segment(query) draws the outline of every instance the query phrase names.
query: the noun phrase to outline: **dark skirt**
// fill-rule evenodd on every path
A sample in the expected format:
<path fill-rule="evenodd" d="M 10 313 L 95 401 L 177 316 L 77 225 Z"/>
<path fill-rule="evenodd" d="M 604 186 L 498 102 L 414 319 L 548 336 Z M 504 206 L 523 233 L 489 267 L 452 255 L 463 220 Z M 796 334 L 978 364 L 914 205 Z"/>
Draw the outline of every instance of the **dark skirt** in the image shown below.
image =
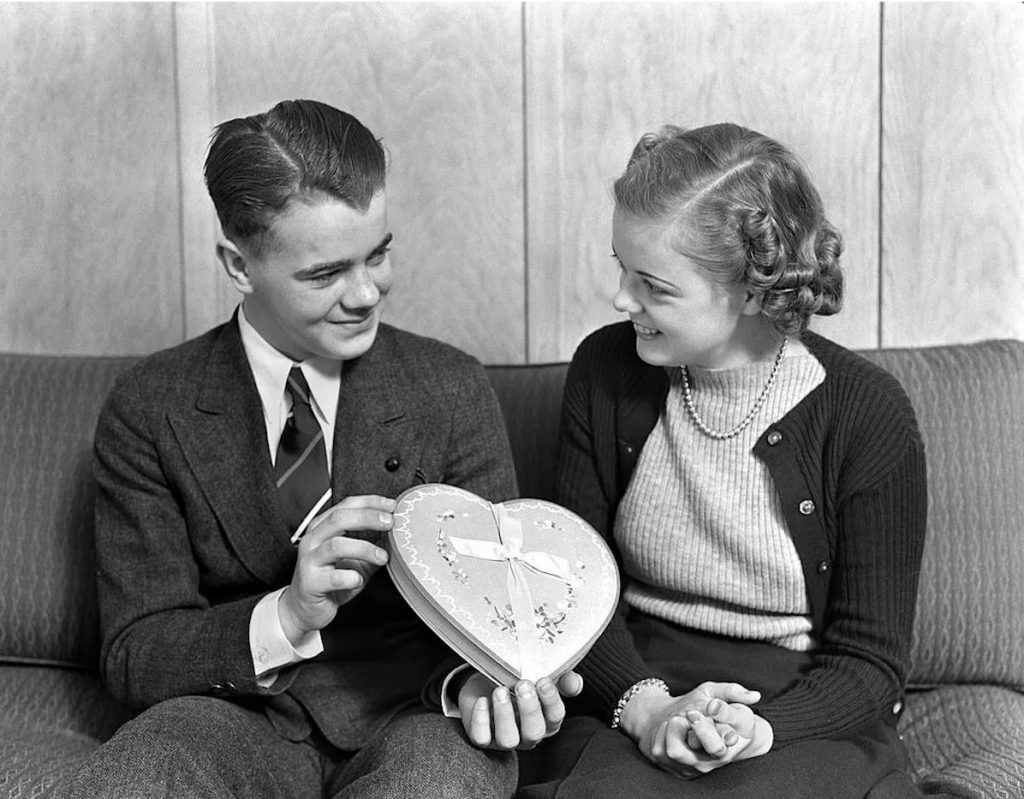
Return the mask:
<path fill-rule="evenodd" d="M 893 799 L 922 796 L 912 783 L 908 760 L 893 724 L 880 719 L 843 738 L 810 740 L 789 745 L 756 758 L 732 763 L 689 781 L 660 770 L 641 753 L 635 743 L 621 732 L 609 729 L 606 720 L 580 714 L 567 719 L 561 731 L 531 753 L 521 753 L 521 799 L 645 799 L 649 797 L 756 797 L 760 799 L 866 799 Z M 810 665 L 810 655 L 767 644 L 748 642 L 696 632 L 634 613 L 629 623 L 639 650 L 654 672 L 665 677 L 675 695 L 685 693 L 703 681 L 734 682 L 761 691 L 765 700 L 788 688 Z"/>

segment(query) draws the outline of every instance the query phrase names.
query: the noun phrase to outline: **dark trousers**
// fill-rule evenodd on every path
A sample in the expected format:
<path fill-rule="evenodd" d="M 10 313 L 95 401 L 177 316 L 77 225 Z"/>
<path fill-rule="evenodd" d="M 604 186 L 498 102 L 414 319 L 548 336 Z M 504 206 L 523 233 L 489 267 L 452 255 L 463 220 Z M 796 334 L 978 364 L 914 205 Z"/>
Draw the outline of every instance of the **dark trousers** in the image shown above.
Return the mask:
<path fill-rule="evenodd" d="M 522 779 L 521 799 L 643 799 L 661 797 L 747 797 L 759 799 L 899 799 L 922 796 L 911 780 L 906 754 L 893 725 L 880 720 L 844 738 L 796 743 L 752 759 L 729 764 L 689 781 L 670 774 L 653 765 L 626 734 L 608 728 L 606 719 L 575 715 L 564 724 L 561 732 L 521 759 Z M 691 631 L 636 613 L 629 623 L 638 648 L 654 672 L 665 676 L 675 695 L 685 693 L 703 681 L 736 682 L 761 691 L 766 699 L 790 686 L 809 665 L 811 656 L 766 644 L 745 642 Z"/>
<path fill-rule="evenodd" d="M 480 751 L 467 742 L 459 722 L 428 711 L 408 711 L 395 717 L 356 753 L 339 751 L 315 734 L 296 743 L 280 737 L 262 713 L 217 698 L 185 697 L 161 702 L 125 725 L 89 759 L 84 768 L 55 794 L 62 799 L 154 799 L 164 797 L 179 799 L 320 799 L 325 796 L 334 799 L 509 799 L 515 788 L 517 768 L 515 754 Z"/>

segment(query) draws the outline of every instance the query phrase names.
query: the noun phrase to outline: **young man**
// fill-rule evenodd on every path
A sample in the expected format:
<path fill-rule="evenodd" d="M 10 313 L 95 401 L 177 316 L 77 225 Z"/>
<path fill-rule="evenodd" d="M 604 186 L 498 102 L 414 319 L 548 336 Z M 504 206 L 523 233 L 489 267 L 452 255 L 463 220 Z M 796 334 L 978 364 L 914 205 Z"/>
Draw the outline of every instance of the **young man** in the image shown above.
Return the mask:
<path fill-rule="evenodd" d="M 187 343 L 143 360 L 119 380 L 103 409 L 96 433 L 98 585 L 102 619 L 102 672 L 112 693 L 141 713 L 101 747 L 66 792 L 73 796 L 416 797 L 508 797 L 516 782 L 515 747 L 528 748 L 557 728 L 565 708 L 550 681 L 517 692 L 518 722 L 500 693 L 492 716 L 477 680 L 469 679 L 460 696 L 466 733 L 437 710 L 441 681 L 459 662 L 406 606 L 381 568 L 388 558 L 381 537 L 390 527 L 394 496 L 415 483 L 445 481 L 497 502 L 516 496 L 515 476 L 500 411 L 480 363 L 449 346 L 392 328 L 379 320 L 391 284 L 384 153 L 376 138 L 352 116 L 321 103 L 300 100 L 218 126 L 206 160 L 206 181 L 224 232 L 216 254 L 243 300 L 232 320 Z"/>

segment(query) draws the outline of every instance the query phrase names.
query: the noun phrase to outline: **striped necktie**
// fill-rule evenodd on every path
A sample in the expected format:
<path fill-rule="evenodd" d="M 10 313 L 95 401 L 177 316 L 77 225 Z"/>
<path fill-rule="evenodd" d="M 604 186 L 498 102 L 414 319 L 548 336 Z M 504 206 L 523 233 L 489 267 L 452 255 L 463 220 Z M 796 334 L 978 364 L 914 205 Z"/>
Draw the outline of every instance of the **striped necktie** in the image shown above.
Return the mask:
<path fill-rule="evenodd" d="M 310 401 L 310 390 L 300 368 L 296 366 L 291 369 L 286 385 L 286 392 L 291 398 L 291 412 L 282 432 L 275 462 L 275 475 L 281 510 L 290 532 L 297 530 L 313 507 L 330 486 L 323 432 L 313 412 Z"/>

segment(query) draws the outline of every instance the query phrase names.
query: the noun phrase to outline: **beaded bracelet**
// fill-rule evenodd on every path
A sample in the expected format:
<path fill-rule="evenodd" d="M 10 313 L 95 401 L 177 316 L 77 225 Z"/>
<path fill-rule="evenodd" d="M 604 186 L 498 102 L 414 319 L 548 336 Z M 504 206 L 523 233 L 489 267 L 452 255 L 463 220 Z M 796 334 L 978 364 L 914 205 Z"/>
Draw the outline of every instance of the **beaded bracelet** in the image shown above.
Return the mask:
<path fill-rule="evenodd" d="M 643 689 L 647 687 L 656 687 L 667 694 L 671 692 L 668 686 L 663 680 L 656 678 L 645 678 L 634 684 L 624 692 L 618 701 L 613 711 L 610 728 L 615 729 L 619 728 L 622 713 L 630 700 Z"/>

